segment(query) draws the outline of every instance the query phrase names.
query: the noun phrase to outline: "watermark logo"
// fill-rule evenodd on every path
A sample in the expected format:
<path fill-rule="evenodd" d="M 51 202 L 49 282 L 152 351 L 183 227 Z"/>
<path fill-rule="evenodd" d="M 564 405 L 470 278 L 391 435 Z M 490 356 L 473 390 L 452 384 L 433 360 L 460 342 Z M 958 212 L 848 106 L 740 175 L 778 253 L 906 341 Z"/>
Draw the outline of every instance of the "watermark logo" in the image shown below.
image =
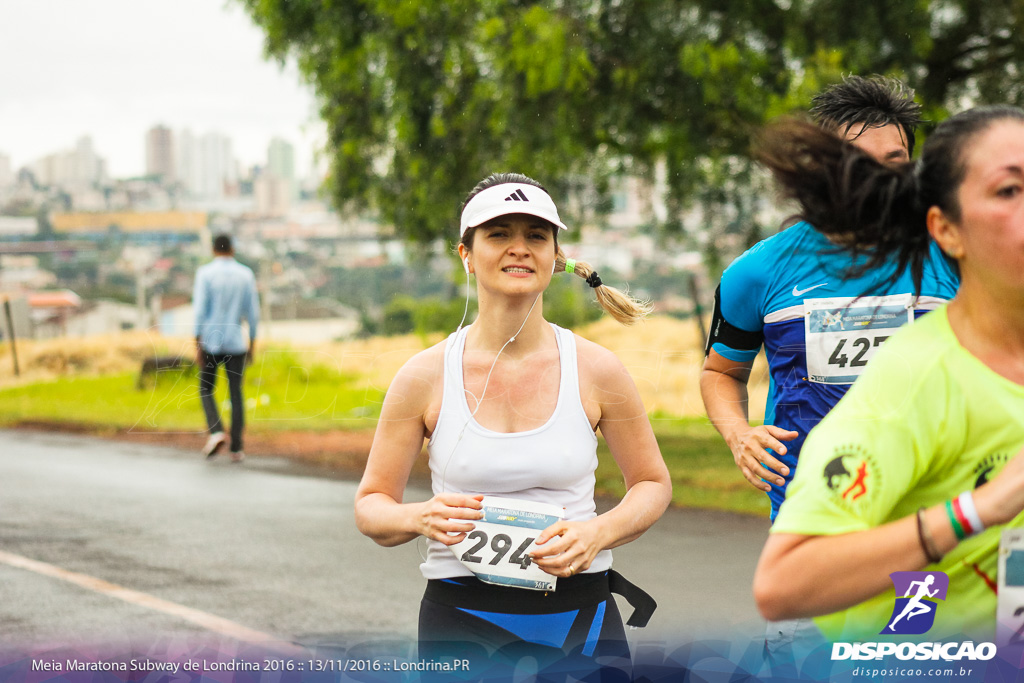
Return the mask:
<path fill-rule="evenodd" d="M 915 635 L 923 634 L 932 628 L 938 606 L 938 601 L 946 599 L 949 582 L 948 576 L 943 572 L 894 572 L 890 576 L 895 588 L 896 599 L 892 614 L 888 622 L 879 634 L 892 634 Z"/>
<path fill-rule="evenodd" d="M 944 572 L 935 571 L 931 572 L 895 572 L 890 575 L 895 589 L 896 599 L 892 613 L 880 635 L 918 635 L 926 633 L 933 627 L 939 602 L 946 599 L 949 586 L 949 578 Z M 995 657 L 997 649 L 994 643 L 988 642 L 975 643 L 971 641 L 959 642 L 951 641 L 947 642 L 833 642 L 831 660 L 880 660 L 886 657 L 893 656 L 900 660 L 936 661 L 941 660 L 947 662 L 963 660 L 970 661 L 989 660 Z"/>

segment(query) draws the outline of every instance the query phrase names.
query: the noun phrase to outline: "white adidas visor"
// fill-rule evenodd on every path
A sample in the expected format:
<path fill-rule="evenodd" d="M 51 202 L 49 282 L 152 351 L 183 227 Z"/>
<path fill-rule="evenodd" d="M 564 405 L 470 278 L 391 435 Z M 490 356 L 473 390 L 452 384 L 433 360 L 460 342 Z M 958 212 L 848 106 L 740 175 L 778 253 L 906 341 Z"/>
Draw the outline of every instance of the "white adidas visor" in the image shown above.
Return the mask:
<path fill-rule="evenodd" d="M 527 214 L 541 218 L 566 231 L 567 227 L 559 218 L 555 204 L 549 195 L 542 189 L 532 185 L 517 183 L 505 183 L 490 187 L 480 192 L 471 199 L 462 212 L 460 237 L 464 235 L 469 228 L 474 228 L 492 219 L 508 214 Z"/>

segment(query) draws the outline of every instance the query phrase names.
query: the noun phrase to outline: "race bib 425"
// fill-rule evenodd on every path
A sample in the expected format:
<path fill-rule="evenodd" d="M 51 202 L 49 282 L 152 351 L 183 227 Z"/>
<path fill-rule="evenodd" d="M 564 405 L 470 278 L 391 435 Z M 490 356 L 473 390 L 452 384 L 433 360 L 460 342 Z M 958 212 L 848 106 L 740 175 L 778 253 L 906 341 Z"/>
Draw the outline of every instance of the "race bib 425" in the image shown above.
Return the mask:
<path fill-rule="evenodd" d="M 887 296 L 804 299 L 805 336 L 808 378 L 812 382 L 831 384 L 852 384 L 883 342 L 901 326 L 914 320 L 913 300 L 910 294 Z"/>

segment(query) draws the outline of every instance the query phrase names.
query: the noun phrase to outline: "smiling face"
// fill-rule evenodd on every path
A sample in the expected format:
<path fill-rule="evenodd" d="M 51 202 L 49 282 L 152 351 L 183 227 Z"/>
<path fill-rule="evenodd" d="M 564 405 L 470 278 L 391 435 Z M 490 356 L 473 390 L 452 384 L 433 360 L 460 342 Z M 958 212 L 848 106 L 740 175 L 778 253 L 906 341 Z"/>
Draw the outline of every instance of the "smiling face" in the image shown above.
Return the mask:
<path fill-rule="evenodd" d="M 957 259 L 962 271 L 965 285 L 982 286 L 992 294 L 1016 305 L 1024 303 L 1024 121 L 1002 118 L 972 137 L 963 156 L 963 179 L 956 193 L 959 216 L 953 216 L 934 205 L 928 212 L 929 231 L 946 253 Z"/>
<path fill-rule="evenodd" d="M 909 158 L 908 144 L 903 130 L 899 125 L 893 124 L 870 127 L 862 123 L 854 123 L 844 132 L 844 138 L 871 156 L 880 163 L 887 164 L 908 162 Z"/>
<path fill-rule="evenodd" d="M 479 286 L 488 289 L 496 289 L 511 294 L 543 291 L 550 281 L 555 261 L 556 247 L 554 237 L 554 227 L 545 220 L 527 214 L 511 214 L 493 219 L 476 228 L 471 239 L 471 249 L 464 244 L 459 245 L 460 258 L 467 259 L 470 272 L 476 275 Z"/>

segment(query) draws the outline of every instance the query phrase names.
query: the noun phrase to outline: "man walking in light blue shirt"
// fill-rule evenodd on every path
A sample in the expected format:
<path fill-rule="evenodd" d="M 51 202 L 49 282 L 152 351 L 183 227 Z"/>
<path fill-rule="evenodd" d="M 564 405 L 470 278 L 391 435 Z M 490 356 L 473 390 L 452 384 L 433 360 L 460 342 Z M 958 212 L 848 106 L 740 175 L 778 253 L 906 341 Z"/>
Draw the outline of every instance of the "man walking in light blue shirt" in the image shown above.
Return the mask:
<path fill-rule="evenodd" d="M 228 380 L 231 405 L 231 424 L 230 447 L 232 462 L 241 462 L 244 458 L 242 438 L 245 410 L 242 392 L 242 381 L 246 362 L 251 361 L 259 318 L 259 300 L 253 270 L 235 260 L 231 236 L 221 234 L 213 239 L 214 260 L 198 269 L 195 281 L 193 299 L 195 318 L 196 357 L 200 370 L 200 395 L 210 435 L 202 453 L 212 459 L 228 442 L 213 395 L 219 366 L 224 364 Z M 244 318 L 248 324 L 248 344 L 244 336 L 241 323 Z"/>

